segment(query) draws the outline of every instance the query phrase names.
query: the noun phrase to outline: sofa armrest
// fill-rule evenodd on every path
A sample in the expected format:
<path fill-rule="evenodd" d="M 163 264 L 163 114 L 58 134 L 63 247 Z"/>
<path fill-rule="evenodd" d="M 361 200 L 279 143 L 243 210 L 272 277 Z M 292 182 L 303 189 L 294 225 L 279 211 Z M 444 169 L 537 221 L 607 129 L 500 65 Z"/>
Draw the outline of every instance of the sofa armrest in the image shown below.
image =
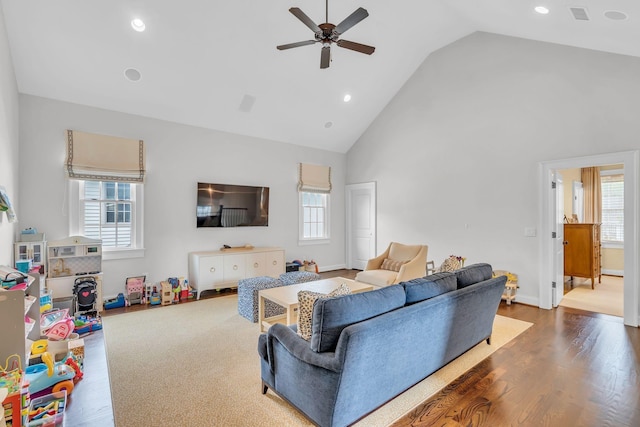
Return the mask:
<path fill-rule="evenodd" d="M 398 283 L 409 280 L 417 278 L 426 276 L 426 262 L 427 256 L 428 246 L 423 246 L 415 257 L 410 261 L 402 265 L 399 271 L 394 283 Z"/>
<path fill-rule="evenodd" d="M 302 338 L 291 328 L 282 324 L 275 324 L 267 331 L 266 345 L 267 354 L 270 367 L 273 372 L 274 365 L 273 348 L 275 340 L 282 345 L 288 352 L 296 358 L 305 363 L 316 366 L 339 373 L 342 369 L 342 362 L 337 358 L 335 353 L 329 352 L 318 353 L 311 350 L 310 343 Z"/>

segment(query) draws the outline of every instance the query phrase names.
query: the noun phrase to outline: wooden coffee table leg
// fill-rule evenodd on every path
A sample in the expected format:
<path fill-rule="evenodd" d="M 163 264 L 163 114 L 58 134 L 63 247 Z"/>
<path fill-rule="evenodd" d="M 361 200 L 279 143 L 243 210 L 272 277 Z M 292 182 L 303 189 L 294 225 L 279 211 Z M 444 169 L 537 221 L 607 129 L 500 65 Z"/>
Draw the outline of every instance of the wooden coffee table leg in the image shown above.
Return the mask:
<path fill-rule="evenodd" d="M 258 297 L 258 320 L 259 324 L 260 332 L 264 332 L 265 330 L 263 323 L 265 316 L 264 318 L 265 310 L 264 308 L 265 304 L 264 297 L 260 295 Z"/>

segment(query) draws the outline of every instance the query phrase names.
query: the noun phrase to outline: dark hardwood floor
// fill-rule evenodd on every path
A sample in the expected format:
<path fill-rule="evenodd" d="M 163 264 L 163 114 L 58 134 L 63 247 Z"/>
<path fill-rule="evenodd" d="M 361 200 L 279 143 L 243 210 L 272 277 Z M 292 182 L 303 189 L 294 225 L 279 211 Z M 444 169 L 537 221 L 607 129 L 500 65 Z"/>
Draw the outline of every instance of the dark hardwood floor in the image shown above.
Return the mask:
<path fill-rule="evenodd" d="M 457 379 L 451 384 L 398 421 L 393 426 L 599 426 L 640 426 L 640 329 L 624 326 L 621 318 L 566 308 L 546 310 L 517 303 L 507 306 L 503 301 L 497 312 L 502 315 L 535 323 L 529 329 Z M 66 426 L 113 426 L 113 419 L 110 413 L 111 403 L 102 332 L 98 331 L 85 339 L 85 378 L 78 383 L 67 411 Z M 102 316 L 109 316 L 133 310 L 162 308 L 137 305 L 132 307 L 107 310 Z M 353 278 L 357 272 L 352 269 L 321 273 L 323 278 L 339 276 Z M 221 292 L 211 291 L 202 294 L 202 298 L 213 298 L 234 293 L 234 289 Z"/>

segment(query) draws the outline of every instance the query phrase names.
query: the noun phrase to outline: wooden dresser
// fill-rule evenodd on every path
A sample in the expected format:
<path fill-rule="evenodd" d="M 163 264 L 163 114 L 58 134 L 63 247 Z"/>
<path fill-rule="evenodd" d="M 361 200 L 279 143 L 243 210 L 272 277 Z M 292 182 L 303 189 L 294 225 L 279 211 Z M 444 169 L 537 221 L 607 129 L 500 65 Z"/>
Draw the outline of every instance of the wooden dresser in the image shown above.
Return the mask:
<path fill-rule="evenodd" d="M 564 224 L 564 276 L 574 276 L 591 278 L 591 284 L 593 290 L 595 277 L 598 277 L 598 283 L 601 283 L 601 255 L 600 224 L 586 223 L 573 223 L 569 224 Z"/>

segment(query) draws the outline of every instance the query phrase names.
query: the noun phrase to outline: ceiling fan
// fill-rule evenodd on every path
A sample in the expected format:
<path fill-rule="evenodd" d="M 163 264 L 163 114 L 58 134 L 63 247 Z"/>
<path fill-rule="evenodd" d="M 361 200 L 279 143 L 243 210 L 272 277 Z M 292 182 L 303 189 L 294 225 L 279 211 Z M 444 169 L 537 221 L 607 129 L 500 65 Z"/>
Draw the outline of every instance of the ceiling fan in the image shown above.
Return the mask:
<path fill-rule="evenodd" d="M 364 19 L 370 14 L 362 7 L 359 8 L 337 25 L 332 24 L 328 22 L 328 0 L 326 0 L 326 22 L 319 25 L 315 23 L 300 9 L 296 7 L 289 8 L 289 11 L 314 32 L 315 39 L 276 46 L 278 50 L 282 50 L 319 43 L 322 43 L 320 67 L 322 69 L 328 68 L 330 63 L 330 47 L 333 42 L 340 47 L 370 55 L 375 51 L 375 47 L 362 44 L 346 40 L 339 38 L 342 34 Z"/>

